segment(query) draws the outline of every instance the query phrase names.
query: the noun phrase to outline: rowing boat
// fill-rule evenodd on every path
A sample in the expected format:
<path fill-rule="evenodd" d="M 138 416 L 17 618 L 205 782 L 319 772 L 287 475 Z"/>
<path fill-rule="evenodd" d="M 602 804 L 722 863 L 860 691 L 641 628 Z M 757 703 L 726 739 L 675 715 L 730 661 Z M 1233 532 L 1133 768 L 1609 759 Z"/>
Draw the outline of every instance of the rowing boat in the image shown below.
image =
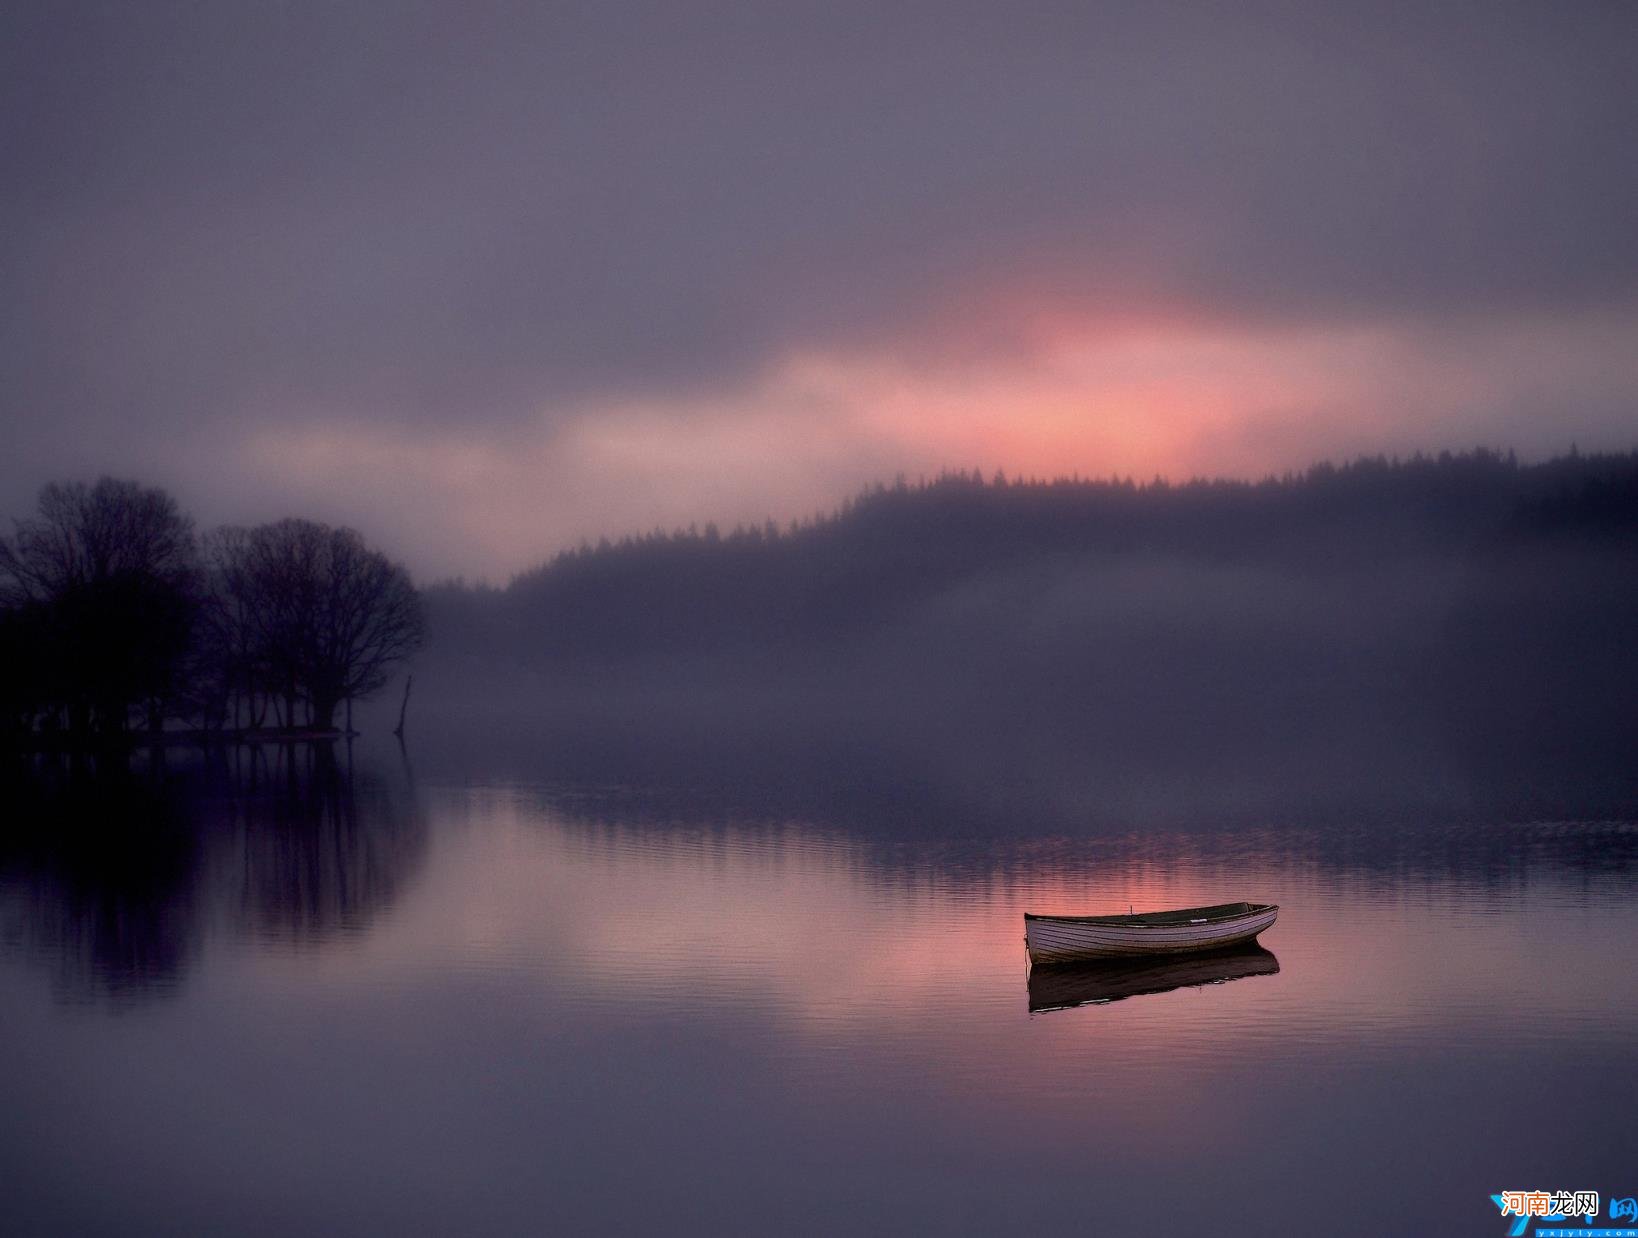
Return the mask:
<path fill-rule="evenodd" d="M 1222 984 L 1244 978 L 1279 974 L 1279 964 L 1275 955 L 1260 945 L 1252 944 L 1212 952 L 1096 961 L 1031 968 L 1027 982 L 1028 1008 L 1031 1013 L 1060 1010 L 1092 1004 L 1104 1004 L 1129 998 L 1163 993 L 1179 989 Z"/>
<path fill-rule="evenodd" d="M 1277 905 L 1240 902 L 1168 911 L 1105 916 L 1065 916 L 1025 914 L 1025 938 L 1031 964 L 1047 964 L 1099 959 L 1194 953 L 1222 949 L 1251 941 L 1276 921 Z"/>

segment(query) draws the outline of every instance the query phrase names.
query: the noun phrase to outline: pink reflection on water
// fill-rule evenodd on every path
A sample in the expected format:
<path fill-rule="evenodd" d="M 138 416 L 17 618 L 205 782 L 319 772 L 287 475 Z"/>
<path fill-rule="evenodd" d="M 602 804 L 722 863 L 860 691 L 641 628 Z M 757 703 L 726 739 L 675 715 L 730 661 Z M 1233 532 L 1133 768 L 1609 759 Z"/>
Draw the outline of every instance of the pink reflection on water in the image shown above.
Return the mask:
<path fill-rule="evenodd" d="M 1389 883 L 1330 867 L 1270 840 L 1225 854 L 1222 845 L 1188 837 L 1012 846 L 979 866 L 919 863 L 912 852 L 888 857 L 861 841 L 793 825 L 739 830 L 586 825 L 517 796 L 449 804 L 450 819 L 464 821 L 434 879 L 371 947 L 370 966 L 422 967 L 442 951 L 450 964 L 529 976 L 544 1004 L 647 1018 L 678 1007 L 764 1022 L 769 1052 L 800 1072 L 841 1046 L 960 1096 L 1026 1097 L 1050 1110 L 1092 1099 L 1118 1113 L 1125 1129 L 1176 1132 L 1174 1106 L 1198 1107 L 1200 1078 L 1340 1043 L 1367 1057 L 1411 1042 L 1506 1034 L 1523 1038 L 1638 1030 L 1638 992 L 1612 1001 L 1602 978 L 1618 971 L 1638 918 L 1629 903 L 1590 899 L 1559 875 L 1487 886 L 1409 872 Z M 1261 942 L 1278 957 L 1279 973 L 1049 1014 L 1028 1015 L 1021 920 L 1024 910 L 1097 913 L 1207 904 L 1244 898 L 1280 902 L 1282 918 Z M 1142 1087 L 1123 1091 L 1121 1077 L 1140 1070 Z"/>

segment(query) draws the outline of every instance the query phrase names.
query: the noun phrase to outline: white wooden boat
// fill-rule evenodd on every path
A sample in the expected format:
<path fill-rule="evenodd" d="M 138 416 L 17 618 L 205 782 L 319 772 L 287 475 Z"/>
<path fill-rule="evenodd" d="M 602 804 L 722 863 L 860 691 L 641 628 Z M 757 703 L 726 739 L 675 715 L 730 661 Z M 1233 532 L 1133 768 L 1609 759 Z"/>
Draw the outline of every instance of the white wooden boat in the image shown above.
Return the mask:
<path fill-rule="evenodd" d="M 1279 974 L 1278 957 L 1260 945 L 1250 944 L 1211 952 L 1091 961 L 1082 963 L 1032 967 L 1027 980 L 1028 1008 L 1031 1013 L 1061 1010 L 1092 1004 L 1105 1004 L 1133 997 L 1159 994 L 1183 988 L 1217 985 L 1245 978 Z"/>
<path fill-rule="evenodd" d="M 1277 905 L 1241 902 L 1168 911 L 1106 916 L 1054 916 L 1025 913 L 1025 938 L 1031 964 L 1048 964 L 1089 960 L 1191 953 L 1222 949 L 1252 941 L 1276 921 Z"/>

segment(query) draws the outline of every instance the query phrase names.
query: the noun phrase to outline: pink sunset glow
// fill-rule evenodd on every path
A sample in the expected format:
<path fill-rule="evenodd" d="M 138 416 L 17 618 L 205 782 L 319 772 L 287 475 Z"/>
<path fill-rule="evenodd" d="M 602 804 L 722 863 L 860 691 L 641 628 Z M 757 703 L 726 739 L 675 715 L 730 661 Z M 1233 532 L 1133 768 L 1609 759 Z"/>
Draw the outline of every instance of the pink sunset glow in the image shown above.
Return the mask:
<path fill-rule="evenodd" d="M 27 123 L 1 257 L 15 290 L 0 501 L 22 511 L 47 480 L 114 470 L 167 485 L 208 525 L 305 511 L 384 539 L 421 575 L 507 576 L 583 539 L 690 523 L 789 520 L 831 508 L 866 483 L 953 468 L 1041 475 L 1262 476 L 1328 457 L 1496 446 L 1534 459 L 1567 449 L 1632 446 L 1638 273 L 1632 259 L 1628 36 L 1614 9 L 1563 21 L 1525 7 L 1483 22 L 1432 12 L 1411 24 L 1292 10 L 1264 23 L 1226 12 L 1071 9 L 1014 22 L 976 11 L 950 19 L 936 41 L 916 15 L 829 11 L 811 26 L 667 12 L 650 39 L 631 17 L 523 11 L 491 24 L 430 11 L 419 24 L 265 13 L 230 31 L 179 17 L 164 75 L 103 50 L 131 45 L 130 15 L 53 15 L 48 5 L 17 34 L 54 50 L 8 84 Z"/>
<path fill-rule="evenodd" d="M 1381 326 L 1269 326 L 1249 331 L 1224 323 L 1110 323 L 1042 309 L 1027 315 L 1013 312 L 1007 347 L 970 352 L 929 347 L 924 332 L 900 349 L 790 352 L 744 381 L 703 393 L 554 404 L 512 426 L 433 431 L 334 419 L 265 428 L 248 436 L 228 474 L 358 524 L 390 511 L 406 552 L 430 574 L 478 573 L 499 580 L 581 540 L 694 524 L 784 522 L 822 511 L 875 481 L 972 468 L 1031 476 L 1261 476 L 1367 451 L 1435 452 L 1453 445 L 1513 445 L 1543 453 L 1569 446 L 1562 429 L 1509 408 L 1510 392 L 1523 380 L 1594 402 L 1638 378 L 1638 357 L 1605 348 L 1626 324 L 1600 331 L 1539 325 L 1489 324 L 1426 336 Z"/>

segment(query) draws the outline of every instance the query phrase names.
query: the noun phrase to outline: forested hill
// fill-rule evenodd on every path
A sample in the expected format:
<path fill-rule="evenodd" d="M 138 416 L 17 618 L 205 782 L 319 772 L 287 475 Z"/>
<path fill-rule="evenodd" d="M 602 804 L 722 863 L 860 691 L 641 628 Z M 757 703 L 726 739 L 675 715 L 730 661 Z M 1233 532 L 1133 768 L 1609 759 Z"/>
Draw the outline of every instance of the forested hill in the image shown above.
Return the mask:
<path fill-rule="evenodd" d="M 886 787 L 933 786 L 982 820 L 996 796 L 1026 796 L 1068 819 L 1290 811 L 1291 805 L 1484 807 L 1482 814 L 1629 813 L 1638 796 L 1638 640 L 1638 455 L 1569 456 L 1532 466 L 1485 452 L 1398 462 L 1368 460 L 1255 483 L 1022 482 L 957 475 L 872 489 L 829 516 L 791 527 L 658 534 L 571 552 L 499 589 L 429 590 L 430 645 L 416 681 L 449 745 L 519 746 L 519 770 L 589 781 L 797 781 L 825 796 L 867 784 L 874 768 Z"/>
<path fill-rule="evenodd" d="M 1360 571 L 1378 575 L 1437 561 L 1496 567 L 1498 558 L 1540 543 L 1597 551 L 1632 549 L 1638 529 L 1638 453 L 1569 456 L 1523 466 L 1510 454 L 1479 452 L 1402 460 L 1368 458 L 1257 481 L 1012 480 L 957 472 L 930 481 L 874 486 L 831 514 L 791 525 L 661 531 L 569 551 L 498 590 L 442 586 L 429 590 L 435 640 L 531 661 L 643 658 L 806 642 L 875 633 L 930 600 L 985 580 L 1026 591 L 1061 573 L 1137 564 L 1269 572 L 1296 578 Z"/>

